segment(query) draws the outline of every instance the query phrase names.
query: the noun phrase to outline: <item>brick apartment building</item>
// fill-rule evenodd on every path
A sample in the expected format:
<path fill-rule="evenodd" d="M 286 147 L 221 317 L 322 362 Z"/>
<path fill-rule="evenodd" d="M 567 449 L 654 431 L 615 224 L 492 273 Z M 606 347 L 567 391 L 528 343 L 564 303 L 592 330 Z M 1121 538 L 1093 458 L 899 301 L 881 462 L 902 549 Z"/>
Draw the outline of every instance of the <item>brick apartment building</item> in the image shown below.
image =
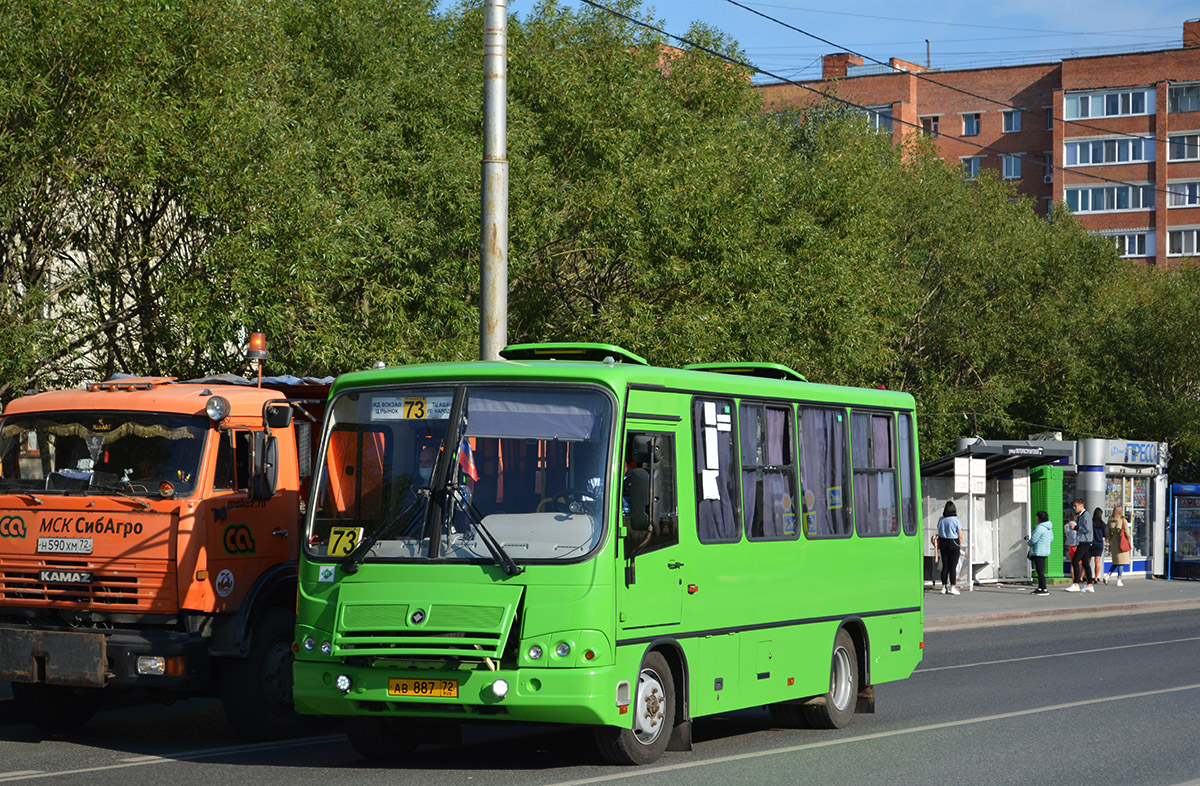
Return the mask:
<path fill-rule="evenodd" d="M 844 52 L 823 57 L 823 79 L 802 83 L 868 108 L 872 125 L 898 140 L 919 130 L 935 135 L 937 148 L 946 161 L 959 162 L 968 178 L 990 168 L 1038 202 L 1040 211 L 1048 212 L 1051 202 L 1065 201 L 1088 230 L 1112 237 L 1123 256 L 1161 265 L 1186 257 L 1200 257 L 1200 18 L 1183 24 L 1182 48 L 1066 59 L 1052 63 L 941 71 L 893 58 L 888 66 L 863 64 L 862 58 Z M 822 99 L 817 94 L 787 83 L 760 85 L 767 109 L 798 108 Z"/>

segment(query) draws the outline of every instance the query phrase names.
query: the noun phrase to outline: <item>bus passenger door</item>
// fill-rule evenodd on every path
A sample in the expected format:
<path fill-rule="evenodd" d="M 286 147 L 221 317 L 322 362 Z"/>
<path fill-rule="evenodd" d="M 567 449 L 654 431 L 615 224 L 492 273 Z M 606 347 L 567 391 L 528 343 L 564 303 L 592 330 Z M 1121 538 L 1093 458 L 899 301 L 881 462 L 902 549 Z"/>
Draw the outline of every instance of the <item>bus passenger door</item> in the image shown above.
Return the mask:
<path fill-rule="evenodd" d="M 624 572 L 618 578 L 619 586 L 618 622 L 622 630 L 653 632 L 654 628 L 675 625 L 680 622 L 683 588 L 683 575 L 680 550 L 677 492 L 676 433 L 659 429 L 642 431 L 629 429 L 624 440 L 622 495 L 622 535 L 619 553 Z"/>

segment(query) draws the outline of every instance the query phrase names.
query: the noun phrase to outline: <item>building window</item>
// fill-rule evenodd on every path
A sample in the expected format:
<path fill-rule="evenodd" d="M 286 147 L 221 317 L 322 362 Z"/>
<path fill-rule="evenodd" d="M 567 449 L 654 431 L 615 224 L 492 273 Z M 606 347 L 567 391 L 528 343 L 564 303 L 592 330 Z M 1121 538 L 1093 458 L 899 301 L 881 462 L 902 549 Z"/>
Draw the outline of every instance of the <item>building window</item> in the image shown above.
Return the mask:
<path fill-rule="evenodd" d="M 1151 162 L 1155 160 L 1155 146 L 1152 139 L 1123 137 L 1114 139 L 1086 140 L 1064 143 L 1064 165 L 1069 166 L 1078 166 L 1138 162 Z"/>
<path fill-rule="evenodd" d="M 1200 85 L 1190 85 L 1186 86 L 1171 86 L 1168 91 L 1168 113 L 1196 112 L 1200 110 Z"/>
<path fill-rule="evenodd" d="M 1054 116 L 1052 107 L 1048 106 L 1043 108 L 1046 124 L 1046 130 L 1053 130 Z"/>
<path fill-rule="evenodd" d="M 1147 242 L 1148 233 L 1142 232 L 1138 233 L 1127 233 L 1108 235 L 1114 242 L 1119 255 L 1124 258 L 1135 257 L 1143 257 L 1153 254 L 1153 244 Z"/>
<path fill-rule="evenodd" d="M 1168 194 L 1168 207 L 1193 207 L 1200 206 L 1200 181 L 1169 183 L 1167 187 Z"/>
<path fill-rule="evenodd" d="M 1195 256 L 1200 245 L 1200 229 L 1170 230 L 1168 238 L 1168 256 Z"/>
<path fill-rule="evenodd" d="M 868 107 L 866 109 L 869 123 L 872 129 L 880 132 L 891 133 L 893 120 L 892 109 L 892 105 L 880 105 L 882 106 Z"/>
<path fill-rule="evenodd" d="M 963 136 L 969 136 L 979 135 L 980 131 L 980 113 L 971 113 L 962 115 L 963 123 Z"/>
<path fill-rule="evenodd" d="M 1002 112 L 1003 120 L 1003 133 L 1019 132 L 1021 129 L 1021 110 L 1006 110 Z"/>
<path fill-rule="evenodd" d="M 1149 114 L 1148 107 L 1154 107 L 1153 91 L 1139 90 L 1135 91 L 1068 95 L 1065 99 L 1065 118 L 1069 120 L 1106 117 L 1140 115 Z"/>
<path fill-rule="evenodd" d="M 1003 179 L 1021 179 L 1021 168 L 1022 160 L 1020 154 L 1016 155 L 1002 155 Z"/>
<path fill-rule="evenodd" d="M 974 157 L 964 157 L 960 159 L 964 178 L 973 180 L 979 176 L 981 169 L 981 164 L 984 156 L 976 156 Z"/>
<path fill-rule="evenodd" d="M 939 132 L 940 120 L 940 116 L 927 116 L 921 118 L 921 127 L 924 132 L 932 136 L 937 136 Z"/>
<path fill-rule="evenodd" d="M 1065 199 L 1070 209 L 1075 213 L 1102 212 L 1152 209 L 1154 205 L 1154 190 L 1148 186 L 1103 186 L 1104 187 L 1069 188 L 1065 190 Z"/>
<path fill-rule="evenodd" d="M 1052 151 L 1045 151 L 1042 153 L 1043 177 L 1044 183 L 1053 183 L 1054 177 L 1054 169 Z"/>
<path fill-rule="evenodd" d="M 1200 134 L 1169 136 L 1168 153 L 1168 161 L 1200 160 Z"/>

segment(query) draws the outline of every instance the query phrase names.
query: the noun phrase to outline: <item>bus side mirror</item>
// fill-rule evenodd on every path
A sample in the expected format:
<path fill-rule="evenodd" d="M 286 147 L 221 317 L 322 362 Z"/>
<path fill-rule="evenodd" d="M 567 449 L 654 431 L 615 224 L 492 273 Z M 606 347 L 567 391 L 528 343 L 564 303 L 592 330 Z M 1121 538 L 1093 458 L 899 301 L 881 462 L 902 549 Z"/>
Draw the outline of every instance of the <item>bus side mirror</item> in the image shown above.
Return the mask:
<path fill-rule="evenodd" d="M 277 489 L 278 473 L 278 442 L 276 437 L 267 435 L 263 432 L 255 432 L 253 436 L 253 451 L 251 476 L 249 486 L 249 496 L 252 501 L 264 501 L 273 497 Z"/>
<path fill-rule="evenodd" d="M 627 525 L 631 531 L 640 532 L 646 532 L 650 530 L 651 515 L 650 474 L 646 468 L 632 468 L 627 472 L 623 484 L 623 495 L 629 505 L 629 512 L 626 518 Z"/>
<path fill-rule="evenodd" d="M 661 458 L 661 450 L 657 440 L 652 435 L 635 435 L 630 438 L 630 460 L 639 464 L 650 464 L 657 461 Z"/>

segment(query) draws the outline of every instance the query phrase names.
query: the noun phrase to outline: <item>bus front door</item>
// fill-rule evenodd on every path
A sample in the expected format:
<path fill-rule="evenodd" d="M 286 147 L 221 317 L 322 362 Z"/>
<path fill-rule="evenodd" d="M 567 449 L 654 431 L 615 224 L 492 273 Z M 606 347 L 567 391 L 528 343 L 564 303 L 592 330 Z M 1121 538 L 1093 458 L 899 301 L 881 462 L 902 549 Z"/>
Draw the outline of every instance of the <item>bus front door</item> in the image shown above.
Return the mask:
<path fill-rule="evenodd" d="M 619 600 L 619 623 L 622 630 L 652 633 L 654 628 L 673 626 L 680 622 L 683 591 L 683 565 L 680 552 L 676 473 L 676 434 L 658 429 L 651 431 L 630 430 L 626 432 L 624 461 L 625 479 L 622 501 L 622 539 L 620 554 L 624 567 Z M 645 505 L 640 525 L 630 526 L 636 512 L 629 507 L 640 499 Z M 629 484 L 643 485 L 641 494 Z"/>

